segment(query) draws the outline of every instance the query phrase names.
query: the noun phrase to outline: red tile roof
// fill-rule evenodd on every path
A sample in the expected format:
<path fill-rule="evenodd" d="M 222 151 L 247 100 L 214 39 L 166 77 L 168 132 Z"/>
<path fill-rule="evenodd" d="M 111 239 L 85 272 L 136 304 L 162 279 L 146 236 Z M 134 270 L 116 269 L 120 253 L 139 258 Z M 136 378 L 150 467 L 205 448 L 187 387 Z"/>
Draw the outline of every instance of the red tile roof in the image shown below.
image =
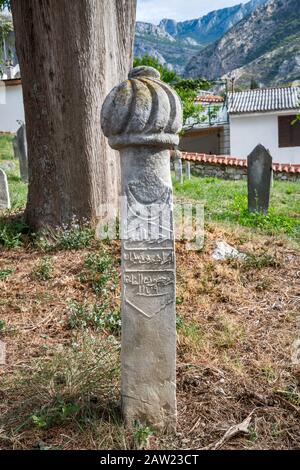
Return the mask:
<path fill-rule="evenodd" d="M 242 167 L 247 167 L 247 160 L 225 155 L 212 155 L 186 152 L 182 152 L 182 159 L 201 163 L 207 163 L 219 165 L 224 165 Z M 273 163 L 273 172 L 279 172 L 300 174 L 300 165 L 294 164 L 287 164 Z"/>
<path fill-rule="evenodd" d="M 222 103 L 224 102 L 224 98 L 223 97 L 211 94 L 206 94 L 208 95 L 203 95 L 197 96 L 196 100 L 194 100 L 198 103 Z"/>

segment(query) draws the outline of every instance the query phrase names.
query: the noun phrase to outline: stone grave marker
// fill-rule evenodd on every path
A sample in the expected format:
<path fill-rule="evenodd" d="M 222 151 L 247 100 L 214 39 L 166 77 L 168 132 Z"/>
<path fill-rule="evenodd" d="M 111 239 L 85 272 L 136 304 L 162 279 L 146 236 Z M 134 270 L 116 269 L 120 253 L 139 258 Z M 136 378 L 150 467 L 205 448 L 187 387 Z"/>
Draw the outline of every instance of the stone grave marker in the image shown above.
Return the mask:
<path fill-rule="evenodd" d="M 263 145 L 259 144 L 251 153 L 248 157 L 248 208 L 249 212 L 258 212 L 267 213 L 269 208 L 270 192 L 272 173 L 272 158 L 269 152 Z"/>
<path fill-rule="evenodd" d="M 14 139 L 13 140 L 13 145 L 15 158 L 19 159 L 20 171 L 20 176 L 22 181 L 28 183 L 28 155 L 27 148 L 26 129 L 25 124 L 22 124 L 18 130 Z"/>
<path fill-rule="evenodd" d="M 0 339 L 0 365 L 5 365 L 6 363 L 6 344 L 2 341 Z"/>
<path fill-rule="evenodd" d="M 174 161 L 175 175 L 176 181 L 180 183 L 181 185 L 183 182 L 183 169 L 181 152 L 177 149 L 176 148 L 175 153 Z"/>
<path fill-rule="evenodd" d="M 173 200 L 169 152 L 179 141 L 178 133 L 182 125 L 182 112 L 180 99 L 170 87 L 161 81 L 159 72 L 154 67 L 135 67 L 129 74 L 129 79 L 113 89 L 104 102 L 101 118 L 103 132 L 108 137 L 110 146 L 120 151 L 122 191 L 121 218 L 122 258 L 122 320 L 121 387 L 122 409 L 125 421 L 130 428 L 135 421 L 159 429 L 174 429 L 176 425 L 176 375 L 175 252 L 173 218 Z"/>
<path fill-rule="evenodd" d="M 11 207 L 10 201 L 9 190 L 8 186 L 7 177 L 5 173 L 1 168 L 0 170 L 0 210 L 7 209 Z"/>
<path fill-rule="evenodd" d="M 21 159 L 19 157 L 19 153 L 18 144 L 17 135 L 15 135 L 12 141 L 13 148 L 14 152 L 14 158 L 17 160 Z"/>
<path fill-rule="evenodd" d="M 190 161 L 186 160 L 188 161 L 185 161 L 185 174 L 187 179 L 190 180 L 191 178 L 191 166 Z"/>

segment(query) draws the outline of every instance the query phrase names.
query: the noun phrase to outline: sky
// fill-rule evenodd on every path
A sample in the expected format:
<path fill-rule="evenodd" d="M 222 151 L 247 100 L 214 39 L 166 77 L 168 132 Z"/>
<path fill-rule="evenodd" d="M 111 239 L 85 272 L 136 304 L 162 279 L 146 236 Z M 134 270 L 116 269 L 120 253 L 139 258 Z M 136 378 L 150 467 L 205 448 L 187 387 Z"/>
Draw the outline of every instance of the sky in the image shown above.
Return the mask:
<path fill-rule="evenodd" d="M 245 3 L 249 0 L 137 0 L 137 20 L 158 24 L 161 19 L 166 18 L 170 18 L 179 21 L 197 18 L 202 16 L 211 11 L 235 5 L 241 3 Z"/>

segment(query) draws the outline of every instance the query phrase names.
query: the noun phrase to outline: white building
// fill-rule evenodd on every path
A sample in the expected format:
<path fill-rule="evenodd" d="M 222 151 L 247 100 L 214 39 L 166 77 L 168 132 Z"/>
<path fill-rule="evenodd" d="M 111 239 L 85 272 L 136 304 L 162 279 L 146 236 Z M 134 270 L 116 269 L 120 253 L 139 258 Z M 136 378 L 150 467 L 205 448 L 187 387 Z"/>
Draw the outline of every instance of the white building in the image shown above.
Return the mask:
<path fill-rule="evenodd" d="M 224 98 L 205 91 L 199 94 L 194 104 L 203 106 L 199 121 L 196 121 L 192 118 L 188 120 L 185 126 L 185 133 L 180 142 L 180 147 L 183 151 L 210 154 L 230 154 L 229 129 L 227 108 Z"/>
<path fill-rule="evenodd" d="M 181 150 L 189 152 L 212 155 L 228 155 L 240 159 L 245 159 L 258 144 L 262 144 L 270 151 L 274 163 L 281 163 L 300 164 L 300 122 L 292 124 L 300 110 L 300 87 L 295 85 L 290 87 L 281 87 L 249 90 L 240 92 L 230 93 L 224 103 L 221 97 L 210 95 L 200 95 L 197 101 L 204 105 L 204 120 L 200 123 L 192 122 L 185 126 L 186 131 L 180 143 Z M 212 118 L 209 117 L 212 109 L 219 105 L 219 109 L 212 113 Z"/>
<path fill-rule="evenodd" d="M 274 162 L 281 163 L 300 164 L 300 123 L 292 124 L 300 110 L 300 87 L 295 86 L 293 87 L 283 87 L 249 90 L 240 92 L 230 93 L 228 97 L 228 108 L 230 127 L 230 155 L 240 158 L 246 158 L 257 144 L 261 143 L 270 151 Z"/>
<path fill-rule="evenodd" d="M 25 122 L 23 99 L 21 80 L 17 78 L 12 79 L 0 80 L 0 132 L 16 132 L 20 125 L 20 121 Z"/>

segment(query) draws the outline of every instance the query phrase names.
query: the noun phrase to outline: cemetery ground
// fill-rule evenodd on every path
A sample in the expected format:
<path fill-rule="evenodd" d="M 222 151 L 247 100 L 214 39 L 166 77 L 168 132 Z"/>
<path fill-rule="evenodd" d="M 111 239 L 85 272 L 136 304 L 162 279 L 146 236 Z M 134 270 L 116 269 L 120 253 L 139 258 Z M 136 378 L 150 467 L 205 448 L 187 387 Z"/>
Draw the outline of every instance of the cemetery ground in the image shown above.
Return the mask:
<path fill-rule="evenodd" d="M 195 177 L 180 186 L 175 182 L 176 199 L 187 201 L 206 201 L 205 245 L 201 251 L 186 251 L 184 242 L 177 243 L 177 323 L 178 335 L 177 368 L 178 426 L 176 434 L 160 435 L 138 424 L 132 432 L 124 429 L 119 410 L 120 291 L 120 245 L 118 241 L 104 243 L 93 239 L 93 232 L 87 227 L 52 233 L 51 237 L 30 235 L 22 218 L 27 186 L 19 181 L 17 164 L 12 158 L 11 137 L 0 136 L 0 165 L 7 171 L 13 209 L 0 215 L 0 339 L 6 346 L 6 365 L 0 365 L 0 449 L 129 449 L 134 448 L 167 449 L 195 449 L 210 448 L 237 449 L 295 449 L 300 447 L 300 367 L 293 364 L 291 356 L 292 346 L 300 335 L 297 323 L 299 312 L 299 214 L 300 194 L 299 183 L 273 182 L 270 216 L 248 215 L 246 209 L 246 183 Z M 243 260 L 214 261 L 211 256 L 217 240 L 224 240 L 248 256 Z M 248 418 L 242 433 L 235 428 Z"/>

